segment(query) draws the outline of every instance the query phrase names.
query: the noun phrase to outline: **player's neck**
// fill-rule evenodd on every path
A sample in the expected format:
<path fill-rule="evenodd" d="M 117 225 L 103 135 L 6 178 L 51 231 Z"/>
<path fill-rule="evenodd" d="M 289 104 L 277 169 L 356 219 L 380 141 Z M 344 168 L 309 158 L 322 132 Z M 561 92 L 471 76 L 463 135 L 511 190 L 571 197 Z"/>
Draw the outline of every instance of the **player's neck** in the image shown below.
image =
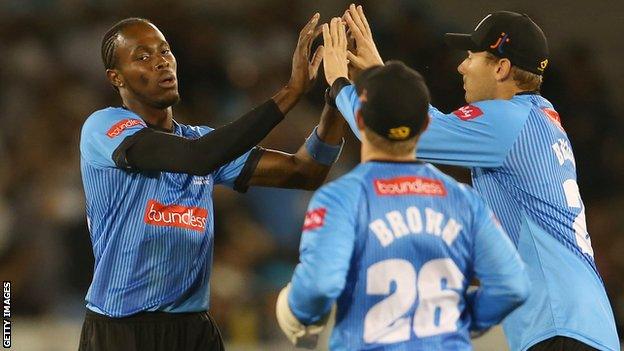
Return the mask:
<path fill-rule="evenodd" d="M 169 131 L 173 131 L 173 118 L 172 107 L 168 107 L 164 109 L 155 108 L 134 100 L 124 101 L 124 107 L 138 115 L 149 125 L 158 129 Z"/>
<path fill-rule="evenodd" d="M 512 81 L 501 84 L 498 85 L 496 90 L 494 99 L 502 99 L 509 100 L 513 98 L 516 94 L 522 92 L 523 90 L 518 87 L 513 81 Z"/>
<path fill-rule="evenodd" d="M 396 154 L 387 152 L 374 147 L 374 146 L 367 142 L 363 142 L 361 148 L 361 163 L 369 162 L 373 160 L 396 161 L 412 161 L 416 160 L 415 151 L 403 154 Z"/>

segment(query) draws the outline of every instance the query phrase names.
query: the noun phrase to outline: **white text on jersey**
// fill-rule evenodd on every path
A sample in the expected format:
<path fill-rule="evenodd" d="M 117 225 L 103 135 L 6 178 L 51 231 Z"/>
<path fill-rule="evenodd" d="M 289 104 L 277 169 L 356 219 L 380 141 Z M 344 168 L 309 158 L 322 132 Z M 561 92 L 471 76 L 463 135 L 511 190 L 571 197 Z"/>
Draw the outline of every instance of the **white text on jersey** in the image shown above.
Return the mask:
<path fill-rule="evenodd" d="M 420 234 L 424 233 L 441 237 L 449 247 L 457 237 L 462 227 L 455 219 L 450 217 L 443 228 L 441 224 L 445 221 L 444 214 L 436 211 L 430 208 L 425 208 L 425 222 L 423 222 L 423 218 L 419 209 L 415 206 L 411 206 L 406 209 L 405 213 L 395 210 L 385 213 L 385 219 L 380 218 L 373 220 L 369 225 L 369 227 L 379 240 L 381 245 L 385 247 L 392 243 L 396 237 L 396 239 L 403 237 L 409 234 Z"/>

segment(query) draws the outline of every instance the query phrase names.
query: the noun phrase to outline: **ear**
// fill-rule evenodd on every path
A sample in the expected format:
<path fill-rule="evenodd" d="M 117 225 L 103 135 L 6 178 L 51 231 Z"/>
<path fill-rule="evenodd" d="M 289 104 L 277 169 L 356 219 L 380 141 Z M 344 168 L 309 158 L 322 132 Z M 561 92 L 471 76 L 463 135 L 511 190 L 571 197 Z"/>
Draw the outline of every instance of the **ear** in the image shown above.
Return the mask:
<path fill-rule="evenodd" d="M 495 66 L 495 77 L 497 81 L 504 81 L 511 76 L 511 69 L 512 65 L 509 59 L 503 58 L 499 60 Z"/>
<path fill-rule="evenodd" d="M 431 117 L 431 116 L 428 112 L 427 117 L 422 126 L 419 132 L 419 134 L 421 134 L 426 130 L 430 123 Z"/>
<path fill-rule="evenodd" d="M 123 87 L 124 85 L 124 81 L 123 77 L 119 71 L 115 69 L 107 69 L 106 71 L 107 77 L 110 83 L 114 86 L 118 88 Z"/>
<path fill-rule="evenodd" d="M 356 112 L 356 123 L 359 130 L 361 134 L 363 134 L 365 129 L 365 125 L 364 123 L 360 108 Z"/>

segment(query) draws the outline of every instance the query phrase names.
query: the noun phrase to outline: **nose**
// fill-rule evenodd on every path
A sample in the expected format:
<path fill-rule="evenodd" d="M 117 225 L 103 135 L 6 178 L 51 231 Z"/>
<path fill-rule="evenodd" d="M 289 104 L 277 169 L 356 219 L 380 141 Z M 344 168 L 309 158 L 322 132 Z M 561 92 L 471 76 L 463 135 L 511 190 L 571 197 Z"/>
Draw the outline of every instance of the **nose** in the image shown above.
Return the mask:
<path fill-rule="evenodd" d="M 159 60 L 157 62 L 155 68 L 156 70 L 160 70 L 164 69 L 169 68 L 170 64 L 170 63 L 167 59 L 167 58 L 161 55 Z"/>
<path fill-rule="evenodd" d="M 461 75 L 464 75 L 465 69 L 466 59 L 465 59 L 458 65 L 457 70 Z"/>

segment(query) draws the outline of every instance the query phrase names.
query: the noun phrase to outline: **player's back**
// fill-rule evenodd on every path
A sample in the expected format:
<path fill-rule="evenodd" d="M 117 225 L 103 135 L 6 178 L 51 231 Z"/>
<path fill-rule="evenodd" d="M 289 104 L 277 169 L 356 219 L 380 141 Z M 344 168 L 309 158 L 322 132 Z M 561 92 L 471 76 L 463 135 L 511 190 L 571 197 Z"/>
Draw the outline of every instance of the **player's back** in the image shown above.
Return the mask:
<path fill-rule="evenodd" d="M 498 104 L 515 104 L 514 108 L 523 109 L 528 116 L 502 166 L 498 168 L 473 168 L 473 184 L 499 217 L 527 266 L 534 289 L 527 303 L 506 319 L 505 328 L 509 342 L 514 350 L 526 349 L 537 341 L 556 335 L 567 335 L 599 349 L 617 350 L 619 346 L 613 317 L 605 291 L 593 258 L 593 253 L 585 221 L 585 209 L 576 180 L 575 160 L 569 140 L 551 103 L 537 94 L 517 95 L 511 101 Z"/>
<path fill-rule="evenodd" d="M 472 350 L 469 335 L 470 313 L 464 313 L 466 303 L 466 289 L 473 276 L 474 232 L 473 227 L 478 200 L 470 188 L 453 180 L 429 164 L 418 162 L 380 162 L 375 161 L 362 164 L 336 182 L 343 188 L 361 192 L 357 210 L 355 243 L 345 287 L 337 302 L 336 324 L 330 343 L 331 350 L 379 349 L 390 350 Z"/>

